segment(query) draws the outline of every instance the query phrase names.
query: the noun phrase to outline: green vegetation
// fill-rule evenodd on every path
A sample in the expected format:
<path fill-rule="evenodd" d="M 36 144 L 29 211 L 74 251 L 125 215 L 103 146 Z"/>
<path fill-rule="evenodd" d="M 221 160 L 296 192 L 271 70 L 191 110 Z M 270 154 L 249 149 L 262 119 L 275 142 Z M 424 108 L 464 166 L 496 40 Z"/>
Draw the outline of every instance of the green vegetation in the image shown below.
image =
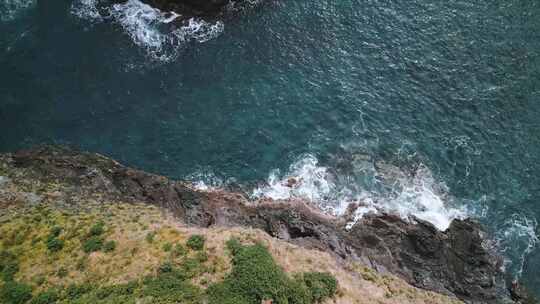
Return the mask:
<path fill-rule="evenodd" d="M 172 250 L 172 244 L 170 243 L 165 243 L 162 248 L 164 250 L 162 251 L 169 252 Z"/>
<path fill-rule="evenodd" d="M 63 229 L 61 227 L 55 226 L 50 230 L 49 234 L 46 239 L 46 245 L 48 250 L 52 252 L 57 252 L 63 249 L 64 245 L 64 241 L 58 238 L 61 233 Z"/>
<path fill-rule="evenodd" d="M 13 281 L 9 281 L 2 286 L 0 290 L 0 300 L 2 300 L 2 303 L 11 304 L 22 304 L 28 302 L 32 297 L 32 288 L 28 285 L 22 283 L 18 283 Z"/>
<path fill-rule="evenodd" d="M 132 213 L 126 209 L 112 209 L 119 215 L 103 216 L 112 212 L 70 214 L 46 208 L 35 208 L 23 212 L 0 226 L 0 304 L 88 304 L 93 303 L 122 304 L 171 304 L 175 303 L 194 304 L 204 303 L 213 304 L 260 304 L 261 300 L 272 299 L 274 304 L 312 304 L 320 302 L 335 295 L 337 287 L 336 280 L 328 274 L 318 273 L 302 273 L 289 276 L 276 263 L 266 247 L 259 243 L 246 245 L 235 239 L 228 240 L 225 252 L 229 252 L 231 260 L 223 259 L 224 241 L 204 235 L 191 235 L 167 225 L 148 227 L 147 223 L 161 212 L 144 207 L 138 207 L 143 215 L 136 224 L 131 221 Z M 109 254 L 89 254 L 100 250 Z"/>
<path fill-rule="evenodd" d="M 57 290 L 53 289 L 49 289 L 38 294 L 30 301 L 30 304 L 52 304 L 56 303 L 59 299 L 60 298 L 58 293 Z"/>
<path fill-rule="evenodd" d="M 114 241 L 107 241 L 103 246 L 104 253 L 105 252 L 111 252 L 115 250 L 116 248 L 116 242 Z"/>
<path fill-rule="evenodd" d="M 145 238 L 148 243 L 153 243 L 156 233 L 152 231 L 153 232 L 149 232 L 146 236 Z"/>
<path fill-rule="evenodd" d="M 188 247 L 193 250 L 201 250 L 204 248 L 205 240 L 204 236 L 200 235 L 192 235 L 188 240 L 186 244 L 187 246 Z"/>
<path fill-rule="evenodd" d="M 105 230 L 105 226 L 104 222 L 100 221 L 92 226 L 87 233 L 86 238 L 82 240 L 82 248 L 85 253 L 89 253 L 98 251 L 103 250 L 107 252 L 113 251 L 116 247 L 116 243 L 113 241 L 105 243 L 105 239 L 102 235 L 104 234 Z"/>
<path fill-rule="evenodd" d="M 328 273 L 310 273 L 298 274 L 292 279 L 276 264 L 268 250 L 261 244 L 246 246 L 241 245 L 238 241 L 233 239 L 228 242 L 228 247 L 233 255 L 233 269 L 223 282 L 217 283 L 210 286 L 207 291 L 210 304 L 251 304 L 259 303 L 264 300 L 272 299 L 275 304 L 305 304 L 318 303 L 335 294 L 337 290 L 337 280 Z"/>
<path fill-rule="evenodd" d="M 1 253 L 0 251 L 0 278 L 6 282 L 11 281 L 14 279 L 14 275 L 19 271 L 19 264 L 15 255 L 10 252 L 6 251 L 2 251 Z"/>
<path fill-rule="evenodd" d="M 172 252 L 172 256 L 176 258 L 178 257 L 183 256 L 187 254 L 187 249 L 181 244 L 177 243 L 174 248 Z"/>
<path fill-rule="evenodd" d="M 91 236 L 91 237 L 84 241 L 82 245 L 82 248 L 85 253 L 89 253 L 99 251 L 101 250 L 103 246 L 104 240 L 102 237 L 98 236 Z"/>

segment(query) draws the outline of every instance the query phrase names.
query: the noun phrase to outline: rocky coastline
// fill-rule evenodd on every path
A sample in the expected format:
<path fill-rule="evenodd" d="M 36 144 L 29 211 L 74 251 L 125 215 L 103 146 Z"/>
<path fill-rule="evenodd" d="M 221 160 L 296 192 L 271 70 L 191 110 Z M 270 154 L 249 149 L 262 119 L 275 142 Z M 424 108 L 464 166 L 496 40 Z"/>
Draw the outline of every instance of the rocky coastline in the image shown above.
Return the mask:
<path fill-rule="evenodd" d="M 455 220 L 447 230 L 442 232 L 429 223 L 417 219 L 410 222 L 390 214 L 368 214 L 352 227 L 347 227 L 348 217 L 333 217 L 322 213 L 305 202 L 296 200 L 276 201 L 269 200 L 251 201 L 242 194 L 223 190 L 201 191 L 186 182 L 177 181 L 124 166 L 113 160 L 98 154 L 82 152 L 67 148 L 48 146 L 0 155 L 0 192 L 4 192 L 0 207 L 5 208 L 9 205 L 9 191 L 1 188 L 4 180 L 34 188 L 43 186 L 42 194 L 30 199 L 37 205 L 46 197 L 51 197 L 65 208 L 81 208 L 80 201 L 90 199 L 101 204 L 118 201 L 127 202 L 141 202 L 168 210 L 181 222 L 190 227 L 204 228 L 227 227 L 242 227 L 262 230 L 272 237 L 312 250 L 318 250 L 331 254 L 338 262 L 351 261 L 363 264 L 379 273 L 395 275 L 415 287 L 454 297 L 466 303 L 512 303 L 510 293 L 506 289 L 500 259 L 484 245 L 486 240 L 481 226 L 472 220 Z M 515 291 L 516 302 L 523 300 Z M 61 187 L 63 191 L 53 191 L 57 187 Z"/>

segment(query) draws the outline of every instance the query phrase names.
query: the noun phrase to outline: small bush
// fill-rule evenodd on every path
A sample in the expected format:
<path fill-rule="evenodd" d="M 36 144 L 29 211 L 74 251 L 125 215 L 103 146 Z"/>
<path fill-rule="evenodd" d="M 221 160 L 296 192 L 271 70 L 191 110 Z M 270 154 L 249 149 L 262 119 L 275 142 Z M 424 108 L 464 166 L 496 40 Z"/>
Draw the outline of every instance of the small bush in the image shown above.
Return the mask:
<path fill-rule="evenodd" d="M 63 229 L 61 228 L 63 227 L 56 226 L 52 228 L 51 229 L 49 233 L 49 237 L 58 237 L 61 233 Z"/>
<path fill-rule="evenodd" d="M 106 252 L 111 252 L 115 250 L 116 248 L 116 242 L 114 241 L 107 241 L 103 246 L 103 250 Z"/>
<path fill-rule="evenodd" d="M 174 257 L 178 257 L 186 255 L 187 251 L 185 247 L 181 244 L 179 244 L 177 243 L 174 247 L 172 254 Z"/>
<path fill-rule="evenodd" d="M 153 232 L 149 232 L 146 236 L 145 238 L 148 243 L 153 243 L 156 233 L 152 231 Z"/>
<path fill-rule="evenodd" d="M 95 223 L 90 229 L 88 235 L 88 237 L 92 237 L 101 236 L 104 232 L 104 223 L 102 221 Z"/>
<path fill-rule="evenodd" d="M 102 237 L 97 236 L 93 236 L 84 241 L 82 247 L 82 248 L 85 253 L 89 253 L 101 250 L 103 246 L 104 241 Z"/>
<path fill-rule="evenodd" d="M 55 237 L 51 237 L 53 238 L 48 238 L 46 244 L 48 250 L 52 252 L 57 252 L 63 249 L 64 245 L 64 241 L 59 239 Z"/>
<path fill-rule="evenodd" d="M 188 247 L 194 250 L 201 250 L 204 248 L 205 240 L 204 236 L 200 235 L 192 235 L 188 240 L 186 244 L 187 246 Z"/>
<path fill-rule="evenodd" d="M 195 257 L 198 262 L 203 263 L 204 263 L 208 261 L 208 256 L 206 252 L 205 251 L 201 251 L 197 253 Z"/>
<path fill-rule="evenodd" d="M 303 273 L 302 278 L 304 283 L 310 291 L 312 302 L 320 302 L 327 298 L 332 297 L 336 293 L 337 289 L 337 281 L 332 275 L 328 273 L 316 272 L 311 272 L 307 273 Z"/>
<path fill-rule="evenodd" d="M 54 289 L 49 289 L 49 290 L 41 292 L 34 297 L 30 302 L 30 304 L 52 304 L 56 303 L 59 299 L 59 295 L 57 291 Z"/>
<path fill-rule="evenodd" d="M 89 292 L 95 288 L 92 285 L 88 284 L 82 284 L 80 285 L 72 284 L 67 287 L 65 294 L 65 297 L 69 300 L 76 300 L 80 298 L 85 294 Z"/>
<path fill-rule="evenodd" d="M 31 295 L 32 290 L 30 286 L 25 284 L 15 282 L 11 281 L 6 283 L 1 287 L 0 292 L 0 297 L 1 303 L 12 304 L 22 304 L 28 302 L 32 297 L 32 293 Z"/>
<path fill-rule="evenodd" d="M 168 243 L 165 243 L 162 248 L 164 250 L 162 251 L 168 252 L 172 250 L 172 244 Z"/>
<path fill-rule="evenodd" d="M 6 282 L 11 281 L 13 280 L 15 275 L 19 270 L 19 264 L 17 259 L 15 255 L 10 252 L 6 251 L 2 251 L 1 253 L 0 251 L 0 278 L 4 280 Z"/>
<path fill-rule="evenodd" d="M 173 267 L 172 263 L 168 262 L 164 262 L 166 263 L 161 264 L 158 269 L 158 273 L 171 273 L 173 271 Z"/>

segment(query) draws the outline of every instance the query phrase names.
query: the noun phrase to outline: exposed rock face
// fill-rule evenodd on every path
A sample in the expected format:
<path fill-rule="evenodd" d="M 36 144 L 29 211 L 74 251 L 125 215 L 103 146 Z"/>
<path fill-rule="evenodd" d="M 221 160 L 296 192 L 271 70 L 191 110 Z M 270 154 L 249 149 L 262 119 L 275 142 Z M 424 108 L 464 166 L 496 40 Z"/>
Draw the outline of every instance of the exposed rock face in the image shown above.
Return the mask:
<path fill-rule="evenodd" d="M 169 11 L 173 11 L 181 15 L 189 17 L 194 16 L 215 16 L 223 13 L 228 5 L 230 5 L 232 1 L 228 0 L 142 0 L 145 2 L 159 9 Z M 235 5 L 241 5 L 247 1 L 243 0 L 235 1 Z"/>
<path fill-rule="evenodd" d="M 141 201 L 169 209 L 188 225 L 204 227 L 217 226 L 245 226 L 262 229 L 273 236 L 309 248 L 315 248 L 327 251 L 342 259 L 350 259 L 362 262 L 381 272 L 388 272 L 398 275 L 414 286 L 454 296 L 469 303 L 494 303 L 508 297 L 502 287 L 499 259 L 482 246 L 483 240 L 481 226 L 470 220 L 455 220 L 446 232 L 441 232 L 429 223 L 418 220 L 414 223 L 407 222 L 396 216 L 387 214 L 377 215 L 367 215 L 350 229 L 346 229 L 347 219 L 328 216 L 301 201 L 274 201 L 266 200 L 250 202 L 241 194 L 222 191 L 205 192 L 196 190 L 187 183 L 172 181 L 166 178 L 126 167 L 108 158 L 95 154 L 83 153 L 63 148 L 47 147 L 0 156 L 0 163 L 21 171 L 19 178 L 29 178 L 66 185 L 68 197 L 58 197 L 69 206 L 69 202 L 80 197 L 90 197 L 102 202 L 121 201 Z"/>

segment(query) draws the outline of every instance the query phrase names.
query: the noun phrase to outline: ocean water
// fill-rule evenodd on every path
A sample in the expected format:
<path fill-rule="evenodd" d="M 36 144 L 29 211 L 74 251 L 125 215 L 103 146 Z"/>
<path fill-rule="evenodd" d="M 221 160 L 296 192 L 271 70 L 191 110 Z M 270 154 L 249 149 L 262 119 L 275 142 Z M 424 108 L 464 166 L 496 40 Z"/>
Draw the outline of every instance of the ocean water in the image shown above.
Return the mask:
<path fill-rule="evenodd" d="M 190 19 L 180 26 L 172 26 L 178 15 L 155 9 L 136 0 L 114 5 L 98 0 L 0 0 L 0 151 L 10 151 L 44 143 L 65 144 L 108 155 L 130 166 L 180 179 L 191 179 L 199 188 L 239 187 L 253 197 L 291 198 L 302 197 L 332 214 L 342 213 L 350 202 L 361 202 L 356 219 L 368 212 L 394 211 L 405 218 L 415 216 L 429 221 L 444 231 L 453 218 L 474 217 L 486 225 L 490 240 L 506 258 L 505 266 L 511 277 L 521 278 L 529 288 L 540 294 L 540 251 L 538 223 L 540 212 L 540 2 L 529 0 L 430 1 L 270 0 L 244 7 L 231 7 L 231 16 L 214 20 Z M 291 188 L 286 185 L 292 177 L 296 182 Z"/>

